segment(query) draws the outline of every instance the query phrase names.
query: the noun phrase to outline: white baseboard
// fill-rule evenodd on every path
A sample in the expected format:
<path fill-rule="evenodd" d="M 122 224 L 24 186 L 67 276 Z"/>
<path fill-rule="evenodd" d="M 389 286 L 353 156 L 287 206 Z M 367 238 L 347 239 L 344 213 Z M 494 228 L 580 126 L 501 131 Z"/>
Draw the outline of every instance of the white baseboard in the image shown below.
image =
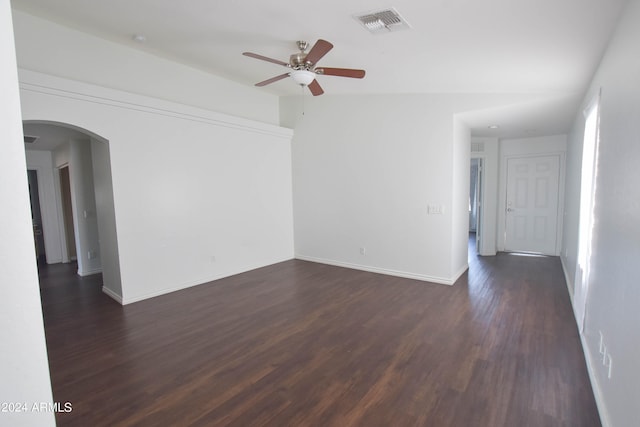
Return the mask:
<path fill-rule="evenodd" d="M 289 256 L 281 259 L 272 260 L 265 264 L 261 264 L 253 266 L 247 266 L 236 271 L 232 271 L 221 274 L 218 274 L 179 284 L 179 285 L 149 293 L 144 294 L 127 298 L 122 300 L 122 304 L 126 305 L 163 295 L 178 291 L 192 287 L 202 285 L 217 280 L 265 267 L 292 259 Z"/>
<path fill-rule="evenodd" d="M 482 251 L 478 254 L 481 256 L 496 256 L 497 254 L 498 253 L 494 250 L 495 251 L 491 251 L 485 252 Z"/>
<path fill-rule="evenodd" d="M 467 271 L 469 267 L 468 263 L 464 265 L 454 276 L 451 284 L 453 284 Z"/>
<path fill-rule="evenodd" d="M 567 288 L 572 306 L 573 306 L 573 280 L 571 280 L 567 270 L 564 257 L 560 256 L 560 259 L 562 268 L 564 275 Z"/>
<path fill-rule="evenodd" d="M 122 299 L 122 304 L 126 305 L 141 301 L 175 292 L 214 281 L 228 276 L 223 275 L 221 276 L 214 276 L 193 281 L 185 282 L 173 287 L 160 290 L 153 292 L 140 295 L 128 298 L 126 300 Z M 239 273 L 234 273 L 233 275 Z"/>
<path fill-rule="evenodd" d="M 573 281 L 571 279 L 566 266 L 564 257 L 560 256 L 561 264 L 565 279 L 573 313 L 580 339 L 584 355 L 591 387 L 596 403 L 602 427 L 609 427 L 611 426 L 601 390 L 596 375 L 592 358 L 584 334 L 580 332 L 580 326 L 578 323 L 575 312 L 574 303 Z"/>
<path fill-rule="evenodd" d="M 77 273 L 78 275 L 83 277 L 93 275 L 102 273 L 102 268 L 96 268 L 98 269 L 88 270 L 82 270 L 78 269 Z"/>
<path fill-rule="evenodd" d="M 463 274 L 468 267 L 465 267 L 454 280 L 444 278 L 425 275 L 389 269 L 355 264 L 332 260 L 296 254 L 295 258 L 301 260 L 313 262 L 358 270 L 387 275 L 411 279 L 446 285 L 453 285 L 459 276 Z"/>
<path fill-rule="evenodd" d="M 584 334 L 580 334 L 581 342 L 584 354 L 592 390 L 593 391 L 602 427 L 611 427 L 608 414 L 602 393 L 595 372 L 594 364 L 587 345 Z"/>
<path fill-rule="evenodd" d="M 102 292 L 104 293 L 119 303 L 119 304 L 124 305 L 122 296 L 119 295 L 113 291 L 103 286 L 102 288 Z"/>

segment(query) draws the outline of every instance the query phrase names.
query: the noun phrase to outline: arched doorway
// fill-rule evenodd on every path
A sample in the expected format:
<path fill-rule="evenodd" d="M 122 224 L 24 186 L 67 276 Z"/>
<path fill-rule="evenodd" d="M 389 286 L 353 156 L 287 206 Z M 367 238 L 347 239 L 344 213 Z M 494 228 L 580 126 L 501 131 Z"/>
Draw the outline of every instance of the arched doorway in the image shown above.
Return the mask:
<path fill-rule="evenodd" d="M 85 129 L 66 123 L 30 120 L 23 123 L 27 168 L 36 173 L 45 257 L 48 264 L 63 262 L 77 262 L 79 276 L 85 276 L 102 272 L 106 290 L 120 288 L 117 241 L 108 140 Z"/>

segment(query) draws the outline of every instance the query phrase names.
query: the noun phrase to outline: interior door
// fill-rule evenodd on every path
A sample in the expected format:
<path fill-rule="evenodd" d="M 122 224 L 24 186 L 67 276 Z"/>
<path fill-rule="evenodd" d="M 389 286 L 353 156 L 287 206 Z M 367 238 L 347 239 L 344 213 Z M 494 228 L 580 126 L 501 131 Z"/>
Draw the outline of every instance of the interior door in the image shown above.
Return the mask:
<path fill-rule="evenodd" d="M 559 182 L 560 157 L 556 155 L 531 157 L 509 158 L 507 162 L 507 189 L 506 210 L 505 251 L 538 253 L 550 255 L 555 255 L 557 234 Z"/>

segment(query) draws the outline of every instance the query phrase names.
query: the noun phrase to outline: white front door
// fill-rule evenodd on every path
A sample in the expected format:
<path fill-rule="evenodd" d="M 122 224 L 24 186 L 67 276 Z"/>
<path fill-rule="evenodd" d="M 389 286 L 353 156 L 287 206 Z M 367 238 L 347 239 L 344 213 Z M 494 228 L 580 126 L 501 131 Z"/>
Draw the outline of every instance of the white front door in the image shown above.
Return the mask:
<path fill-rule="evenodd" d="M 531 157 L 509 158 L 507 162 L 507 189 L 506 212 L 505 251 L 527 252 L 556 255 L 560 158 L 558 155 Z"/>

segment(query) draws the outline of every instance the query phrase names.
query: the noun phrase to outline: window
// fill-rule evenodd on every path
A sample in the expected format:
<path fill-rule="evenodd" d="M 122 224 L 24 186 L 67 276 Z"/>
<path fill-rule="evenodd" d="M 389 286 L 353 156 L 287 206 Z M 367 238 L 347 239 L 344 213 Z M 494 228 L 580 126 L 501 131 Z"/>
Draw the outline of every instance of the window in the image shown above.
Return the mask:
<path fill-rule="evenodd" d="M 599 94 L 585 111 L 585 127 L 583 145 L 579 217 L 578 251 L 575 281 L 574 304 L 576 308 L 577 319 L 581 333 L 584 328 L 584 324 L 589 283 L 590 256 L 591 256 L 593 226 L 597 168 L 599 137 L 599 100 Z"/>

